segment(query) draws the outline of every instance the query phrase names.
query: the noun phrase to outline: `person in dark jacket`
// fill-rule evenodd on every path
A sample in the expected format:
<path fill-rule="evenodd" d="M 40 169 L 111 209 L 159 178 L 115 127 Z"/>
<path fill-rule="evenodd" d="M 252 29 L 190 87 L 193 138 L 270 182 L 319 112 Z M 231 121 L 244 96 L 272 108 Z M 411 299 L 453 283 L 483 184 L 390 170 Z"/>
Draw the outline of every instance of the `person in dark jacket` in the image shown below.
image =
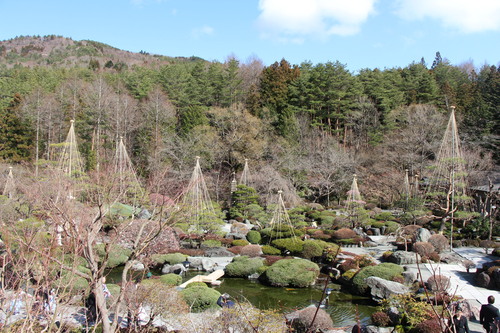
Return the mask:
<path fill-rule="evenodd" d="M 498 309 L 493 305 L 495 301 L 495 297 L 490 295 L 488 298 L 488 304 L 482 305 L 480 312 L 480 322 L 485 329 L 487 333 L 497 333 L 498 331 L 496 323 L 496 320 L 500 317 L 500 313 Z"/>
<path fill-rule="evenodd" d="M 453 318 L 453 324 L 457 333 L 470 333 L 468 325 L 468 321 L 466 317 L 463 314 L 462 310 L 460 309 L 461 308 L 457 309 L 457 312 Z"/>

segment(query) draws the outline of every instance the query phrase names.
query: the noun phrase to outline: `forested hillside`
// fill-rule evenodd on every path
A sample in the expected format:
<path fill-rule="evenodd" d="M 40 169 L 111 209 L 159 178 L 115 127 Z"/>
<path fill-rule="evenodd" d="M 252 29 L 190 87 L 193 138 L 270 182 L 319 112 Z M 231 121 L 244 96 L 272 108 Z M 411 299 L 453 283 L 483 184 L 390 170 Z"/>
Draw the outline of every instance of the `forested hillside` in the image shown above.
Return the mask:
<path fill-rule="evenodd" d="M 492 170 L 499 158 L 500 114 L 500 68 L 490 64 L 477 68 L 471 63 L 452 65 L 438 53 L 432 64 L 414 62 L 403 68 L 365 69 L 353 74 L 340 62 L 291 64 L 282 58 L 266 68 L 258 58 L 243 63 L 231 57 L 223 63 L 206 61 L 198 58 L 175 58 L 122 51 L 101 43 L 48 36 L 44 37 L 21 37 L 0 43 L 0 158 L 6 163 L 25 163 L 47 167 L 54 158 L 54 147 L 65 139 L 71 118 L 75 120 L 79 146 L 88 171 L 100 168 L 113 158 L 119 136 L 123 138 L 142 181 L 163 194 L 175 196 L 187 181 L 197 155 L 216 201 L 228 200 L 230 181 L 241 172 L 246 158 L 250 166 L 251 184 L 264 199 L 282 189 L 287 202 L 292 205 L 302 200 L 331 205 L 344 199 L 354 173 L 358 174 L 361 191 L 367 200 L 388 207 L 400 198 L 405 170 L 412 176 L 425 177 L 438 149 L 451 108 L 455 105 L 464 154 L 472 185 L 482 185 L 487 182 L 485 171 Z"/>

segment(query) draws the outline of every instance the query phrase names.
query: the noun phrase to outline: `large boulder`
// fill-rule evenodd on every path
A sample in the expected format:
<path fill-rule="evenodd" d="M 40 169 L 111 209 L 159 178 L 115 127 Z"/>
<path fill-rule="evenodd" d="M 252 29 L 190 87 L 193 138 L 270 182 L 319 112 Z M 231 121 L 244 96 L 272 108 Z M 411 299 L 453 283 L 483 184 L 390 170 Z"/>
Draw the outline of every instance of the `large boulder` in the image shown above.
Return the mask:
<path fill-rule="evenodd" d="M 485 272 L 482 272 L 476 275 L 476 282 L 478 286 L 484 288 L 488 288 L 490 281 L 491 280 L 489 275 Z"/>
<path fill-rule="evenodd" d="M 388 261 L 399 265 L 416 264 L 421 262 L 421 258 L 420 255 L 414 252 L 400 251 L 396 251 L 388 257 Z"/>
<path fill-rule="evenodd" d="M 236 255 L 225 248 L 223 247 L 211 247 L 213 248 L 209 248 L 205 249 L 205 256 L 208 257 L 233 257 Z"/>
<path fill-rule="evenodd" d="M 313 305 L 291 313 L 285 316 L 287 320 L 294 329 L 298 332 L 305 332 L 309 328 L 314 332 L 320 331 L 324 332 L 333 327 L 333 322 L 329 314 L 325 310 L 321 309 L 316 309 L 318 308 Z M 309 326 L 314 318 L 314 321 L 312 327 Z"/>
<path fill-rule="evenodd" d="M 416 231 L 415 242 L 428 242 L 428 241 L 431 236 L 431 234 L 429 230 L 425 228 L 420 228 Z"/>
<path fill-rule="evenodd" d="M 416 281 L 417 280 L 417 276 L 416 272 L 412 271 L 406 271 L 402 273 L 405 283 L 405 284 L 409 285 Z"/>
<path fill-rule="evenodd" d="M 370 294 L 373 300 L 378 301 L 389 298 L 391 295 L 400 294 L 405 294 L 410 292 L 410 289 L 406 286 L 398 282 L 390 281 L 377 277 L 369 277 L 365 280 L 367 284 L 370 289 Z"/>

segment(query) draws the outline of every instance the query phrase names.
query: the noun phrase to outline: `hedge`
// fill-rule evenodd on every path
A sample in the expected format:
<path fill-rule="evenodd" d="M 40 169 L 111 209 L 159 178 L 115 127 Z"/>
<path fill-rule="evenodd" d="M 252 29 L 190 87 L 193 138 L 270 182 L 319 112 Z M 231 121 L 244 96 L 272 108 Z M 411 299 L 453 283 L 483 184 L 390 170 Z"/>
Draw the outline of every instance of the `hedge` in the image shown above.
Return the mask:
<path fill-rule="evenodd" d="M 277 248 L 283 251 L 288 251 L 291 253 L 299 254 L 303 251 L 303 247 L 304 241 L 296 237 L 292 238 L 286 238 L 276 239 L 271 242 L 272 245 Z"/>

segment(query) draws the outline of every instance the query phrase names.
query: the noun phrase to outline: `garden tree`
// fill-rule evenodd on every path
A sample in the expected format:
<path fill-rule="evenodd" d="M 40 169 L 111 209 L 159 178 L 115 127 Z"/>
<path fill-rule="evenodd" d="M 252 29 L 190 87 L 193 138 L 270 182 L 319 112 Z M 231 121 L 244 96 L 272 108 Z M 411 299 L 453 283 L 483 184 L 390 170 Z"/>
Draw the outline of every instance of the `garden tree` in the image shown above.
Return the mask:
<path fill-rule="evenodd" d="M 190 105 L 185 107 L 178 110 L 178 133 L 183 136 L 188 136 L 194 127 L 201 125 L 205 125 L 207 122 L 205 111 L 205 107 L 200 105 Z"/>
<path fill-rule="evenodd" d="M 481 123 L 485 125 L 487 129 L 487 132 L 491 132 L 496 135 L 500 134 L 500 113 L 499 109 L 500 101 L 500 68 L 493 65 L 489 67 L 485 65 L 481 70 L 479 76 L 479 87 L 484 105 L 484 110 L 482 113 L 481 117 L 483 121 Z"/>
<path fill-rule="evenodd" d="M 119 316 L 115 315 L 112 321 L 102 319 L 113 313 L 117 314 L 125 312 L 125 287 L 116 292 L 112 301 L 107 305 L 102 285 L 106 269 L 125 234 L 130 234 L 129 229 L 133 227 L 133 221 L 124 221 L 114 227 L 113 233 L 103 237 L 103 229 L 109 206 L 121 198 L 109 198 L 106 189 L 112 179 L 108 174 L 94 174 L 90 180 L 87 195 L 80 197 L 90 199 L 86 201 L 79 201 L 67 195 L 67 186 L 74 186 L 57 172 L 45 175 L 43 182 L 24 183 L 23 194 L 29 205 L 37 206 L 37 216 L 43 216 L 44 220 L 31 221 L 22 225 L 13 221 L 6 221 L 6 227 L 3 231 L 6 248 L 17 253 L 10 257 L 22 259 L 25 265 L 29 259 L 32 263 L 25 272 L 37 278 L 31 280 L 36 290 L 43 288 L 56 287 L 62 303 L 71 293 L 76 294 L 87 285 L 95 296 L 97 308 L 101 318 L 97 323 L 102 325 L 103 332 L 113 332 L 117 330 Z M 151 220 L 143 223 L 134 231 L 129 254 L 126 258 L 121 277 L 123 287 L 130 281 L 130 268 L 168 223 Z M 17 281 L 22 283 L 28 276 L 18 274 Z M 61 241 L 58 247 L 57 230 L 61 230 Z M 42 269 L 36 267 L 50 267 L 50 269 Z M 18 267 L 13 266 L 15 275 Z M 102 252 L 100 256 L 98 249 Z"/>
<path fill-rule="evenodd" d="M 239 74 L 239 62 L 235 57 L 231 57 L 226 61 L 223 75 L 224 87 L 222 92 L 223 96 L 222 105 L 224 107 L 230 107 L 234 104 L 242 102 L 242 80 Z"/>
<path fill-rule="evenodd" d="M 24 161 L 28 161 L 31 157 L 31 151 L 33 147 L 33 130 L 28 121 L 23 120 L 20 116 L 22 99 L 19 94 L 15 94 L 9 105 L 5 108 L 0 108 L 0 157 L 1 159 L 17 163 Z"/>
<path fill-rule="evenodd" d="M 211 90 L 209 89 L 210 85 L 205 63 L 201 61 L 197 61 L 190 69 L 189 78 L 187 85 L 188 100 L 190 105 L 206 105 L 209 103 Z"/>
<path fill-rule="evenodd" d="M 147 97 L 154 87 L 156 83 L 157 78 L 157 74 L 153 69 L 146 67 L 135 67 L 133 71 L 126 71 L 123 75 L 125 85 L 133 97 L 139 100 L 142 100 Z"/>
<path fill-rule="evenodd" d="M 188 97 L 188 88 L 190 77 L 188 69 L 185 65 L 181 64 L 172 64 L 161 67 L 158 75 L 158 79 L 170 100 L 177 107 L 183 107 L 190 104 Z"/>
<path fill-rule="evenodd" d="M 211 106 L 215 106 L 220 107 L 222 104 L 222 99 L 224 86 L 223 73 L 223 65 L 219 62 L 212 62 L 208 65 L 207 74 L 208 85 L 206 88 L 209 93 L 209 97 L 207 101 L 206 100 L 206 105 Z"/>
<path fill-rule="evenodd" d="M 148 95 L 140 106 L 144 121 L 140 125 L 136 139 L 136 144 L 134 147 L 135 154 L 138 158 L 144 172 L 156 172 L 160 170 L 161 166 L 161 151 L 163 147 L 163 140 L 164 136 L 174 133 L 176 120 L 176 112 L 175 107 L 171 104 L 166 95 L 157 85 Z"/>
<path fill-rule="evenodd" d="M 242 104 L 237 104 L 229 108 L 210 108 L 207 114 L 210 126 L 216 131 L 221 143 L 222 154 L 220 162 L 223 163 L 232 170 L 239 168 L 246 157 L 253 160 L 260 159 L 263 154 L 266 143 L 266 132 L 268 128 L 262 120 L 252 115 L 244 109 Z"/>
<path fill-rule="evenodd" d="M 282 196 L 286 205 L 291 207 L 297 205 L 301 202 L 292 183 L 281 175 L 277 170 L 270 165 L 264 164 L 257 167 L 252 179 L 253 187 L 256 189 L 260 196 L 263 204 L 267 206 L 275 202 L 276 193 L 279 191 L 283 191 Z"/>
<path fill-rule="evenodd" d="M 380 113 L 377 109 L 374 103 L 364 96 L 362 96 L 357 98 L 357 106 L 355 110 L 348 115 L 347 120 L 350 129 L 347 134 L 346 138 L 346 142 L 349 147 L 353 148 L 355 153 L 359 152 L 363 148 L 368 148 L 370 144 L 375 144 L 382 141 L 382 133 L 380 119 Z"/>
<path fill-rule="evenodd" d="M 119 82 L 116 91 L 113 95 L 113 99 L 109 106 L 109 111 L 107 128 L 109 132 L 109 137 L 115 144 L 119 142 L 120 137 L 124 137 L 127 142 L 132 141 L 133 137 L 132 136 L 137 130 L 141 124 L 140 120 L 142 116 L 138 107 L 137 100 L 128 95 L 122 85 Z"/>
<path fill-rule="evenodd" d="M 417 103 L 420 104 L 431 103 L 435 102 L 437 97 L 437 87 L 435 79 L 431 72 L 421 63 L 413 63 L 401 70 L 401 75 L 403 79 L 403 85 L 402 87 L 405 92 L 406 105 Z"/>
<path fill-rule="evenodd" d="M 264 64 L 263 64 L 262 60 L 256 57 L 252 56 L 245 61 L 245 63 L 240 64 L 238 75 L 241 81 L 241 86 L 243 97 L 248 96 L 250 92 L 254 87 L 258 86 L 262 72 L 264 68 Z"/>
<path fill-rule="evenodd" d="M 229 213 L 232 218 L 239 217 L 248 218 L 249 206 L 259 204 L 259 196 L 254 188 L 252 187 L 240 184 L 241 185 L 237 185 L 236 191 L 232 192 L 231 199 L 231 207 Z"/>
<path fill-rule="evenodd" d="M 451 65 L 447 59 L 438 62 L 432 69 L 440 94 L 441 103 L 444 108 L 448 108 L 454 105 L 459 105 L 457 100 L 460 89 L 463 85 L 469 84 L 469 80 L 466 73 L 465 73 L 457 67 Z"/>
<path fill-rule="evenodd" d="M 435 58 L 432 64 L 431 69 L 433 70 L 438 66 L 443 63 L 443 60 L 439 51 L 437 51 L 436 54 Z"/>
<path fill-rule="evenodd" d="M 331 133 L 335 135 L 340 142 L 346 143 L 346 138 L 349 125 L 347 124 L 346 119 L 353 110 L 357 96 L 361 94 L 361 87 L 358 81 L 346 68 L 346 66 L 337 61 L 336 63 L 329 62 L 325 64 L 318 64 L 312 68 L 310 79 L 310 86 L 312 89 L 310 102 L 311 108 L 315 110 L 315 118 L 322 123 L 327 133 Z"/>
<path fill-rule="evenodd" d="M 289 62 L 283 59 L 278 63 L 277 62 L 265 68 L 262 73 L 259 91 L 262 105 L 265 109 L 258 115 L 265 119 L 269 119 L 280 135 L 285 136 L 293 134 L 295 119 L 293 112 L 289 105 L 288 99 L 289 91 L 289 86 L 300 74 L 298 66 L 291 66 Z"/>
<path fill-rule="evenodd" d="M 97 159 L 96 169 L 99 170 L 100 161 L 110 160 L 114 151 L 113 147 L 110 140 L 115 136 L 107 130 L 110 126 L 109 119 L 113 102 L 116 101 L 116 95 L 105 80 L 101 73 L 91 83 L 84 87 L 84 92 L 82 97 L 84 105 L 84 111 L 82 114 L 82 125 L 85 138 L 92 142 L 91 149 L 94 153 Z"/>
<path fill-rule="evenodd" d="M 393 69 L 388 69 L 381 71 L 377 68 L 373 70 L 367 69 L 362 69 L 358 75 L 358 78 L 362 85 L 364 94 L 373 101 L 380 112 L 380 122 L 385 125 L 385 118 L 389 112 L 404 104 L 404 93 L 402 89 L 402 84 L 403 82 L 400 71 Z"/>

